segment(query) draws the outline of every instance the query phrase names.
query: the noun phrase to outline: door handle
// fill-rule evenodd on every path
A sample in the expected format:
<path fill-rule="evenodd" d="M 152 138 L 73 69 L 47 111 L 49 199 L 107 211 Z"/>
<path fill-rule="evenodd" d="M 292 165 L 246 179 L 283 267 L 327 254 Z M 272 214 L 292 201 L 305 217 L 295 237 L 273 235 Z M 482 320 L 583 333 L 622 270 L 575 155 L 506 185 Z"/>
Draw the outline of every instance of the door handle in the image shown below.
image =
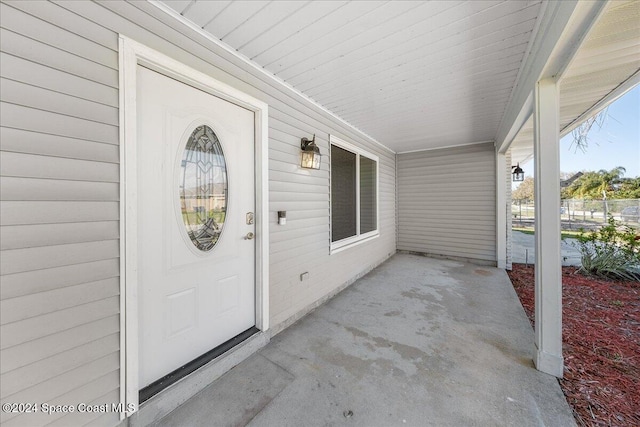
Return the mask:
<path fill-rule="evenodd" d="M 253 232 L 249 232 L 249 234 L 248 232 L 244 238 L 246 240 L 250 240 L 254 239 L 255 235 Z"/>

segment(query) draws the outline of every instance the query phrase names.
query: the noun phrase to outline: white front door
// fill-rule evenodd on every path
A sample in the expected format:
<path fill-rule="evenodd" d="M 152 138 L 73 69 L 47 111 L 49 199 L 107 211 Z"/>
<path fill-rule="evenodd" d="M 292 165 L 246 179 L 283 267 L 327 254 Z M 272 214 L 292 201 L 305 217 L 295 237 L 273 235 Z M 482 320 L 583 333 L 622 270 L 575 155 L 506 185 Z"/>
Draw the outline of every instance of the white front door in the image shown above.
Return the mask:
<path fill-rule="evenodd" d="M 255 325 L 255 228 L 253 217 L 255 211 L 254 112 L 146 68 L 137 66 L 137 223 L 139 334 L 139 385 L 141 389 Z"/>

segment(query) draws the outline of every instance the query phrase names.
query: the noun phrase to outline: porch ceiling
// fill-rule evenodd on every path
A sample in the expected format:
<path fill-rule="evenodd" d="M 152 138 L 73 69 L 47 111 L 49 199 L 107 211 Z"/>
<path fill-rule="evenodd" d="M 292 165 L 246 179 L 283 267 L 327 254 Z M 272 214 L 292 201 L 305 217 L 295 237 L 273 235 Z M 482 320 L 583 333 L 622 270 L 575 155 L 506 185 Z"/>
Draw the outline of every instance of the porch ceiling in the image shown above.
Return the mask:
<path fill-rule="evenodd" d="M 640 82 L 640 1 L 611 1 L 593 28 L 560 81 L 560 131 L 562 136 L 567 134 L 588 117 L 595 114 Z M 530 117 L 511 145 L 513 162 L 523 163 L 533 157 L 533 121 Z"/>
<path fill-rule="evenodd" d="M 170 1 L 165 4 L 229 46 L 348 122 L 397 152 L 493 141 L 516 82 L 541 10 L 541 1 L 441 1 L 437 2 L 335 1 L 210 1 L 198 0 Z"/>

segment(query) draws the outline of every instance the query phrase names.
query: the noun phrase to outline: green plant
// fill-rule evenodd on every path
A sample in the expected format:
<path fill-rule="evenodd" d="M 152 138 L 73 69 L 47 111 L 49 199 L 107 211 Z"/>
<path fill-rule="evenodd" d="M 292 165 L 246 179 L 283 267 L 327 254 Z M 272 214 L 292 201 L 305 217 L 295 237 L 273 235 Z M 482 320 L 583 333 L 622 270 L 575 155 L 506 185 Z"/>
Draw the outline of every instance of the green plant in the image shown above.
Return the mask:
<path fill-rule="evenodd" d="M 606 225 L 597 231 L 587 234 L 584 230 L 580 230 L 576 245 L 581 254 L 581 272 L 588 275 L 619 280 L 640 280 L 640 239 L 632 228 L 616 222 L 612 215 L 609 215 Z"/>

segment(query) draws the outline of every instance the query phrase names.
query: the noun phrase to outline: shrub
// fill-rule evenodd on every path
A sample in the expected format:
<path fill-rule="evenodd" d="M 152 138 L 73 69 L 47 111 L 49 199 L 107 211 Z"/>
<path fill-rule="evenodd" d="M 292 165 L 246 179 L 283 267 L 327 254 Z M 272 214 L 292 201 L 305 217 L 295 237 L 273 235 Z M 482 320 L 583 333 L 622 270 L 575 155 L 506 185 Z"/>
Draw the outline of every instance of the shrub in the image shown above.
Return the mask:
<path fill-rule="evenodd" d="M 640 238 L 632 228 L 616 222 L 612 215 L 609 215 L 607 224 L 599 230 L 588 234 L 581 229 L 578 238 L 577 247 L 581 254 L 581 266 L 580 271 L 585 274 L 603 278 L 621 280 L 640 281 Z"/>

